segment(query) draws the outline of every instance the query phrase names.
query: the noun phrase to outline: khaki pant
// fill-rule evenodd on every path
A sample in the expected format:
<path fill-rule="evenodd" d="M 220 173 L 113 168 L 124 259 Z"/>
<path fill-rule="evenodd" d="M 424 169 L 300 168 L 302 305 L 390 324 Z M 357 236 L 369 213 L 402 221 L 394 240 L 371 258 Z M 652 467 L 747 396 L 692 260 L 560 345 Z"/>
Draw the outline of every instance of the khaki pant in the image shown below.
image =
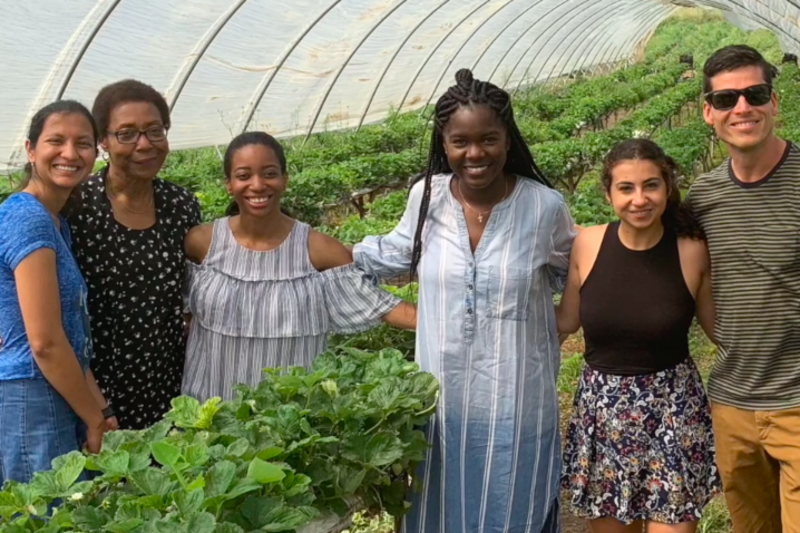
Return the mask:
<path fill-rule="evenodd" d="M 778 411 L 749 411 L 711 402 L 716 451 L 716 459 L 723 485 L 724 494 L 731 513 L 735 533 L 800 533 L 800 408 Z"/>

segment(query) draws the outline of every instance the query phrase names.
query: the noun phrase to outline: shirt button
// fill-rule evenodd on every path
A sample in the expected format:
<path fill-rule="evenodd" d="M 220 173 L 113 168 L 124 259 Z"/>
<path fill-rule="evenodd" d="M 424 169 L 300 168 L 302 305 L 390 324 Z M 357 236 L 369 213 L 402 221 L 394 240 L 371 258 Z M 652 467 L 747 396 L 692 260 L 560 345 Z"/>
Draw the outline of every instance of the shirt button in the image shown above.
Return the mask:
<path fill-rule="evenodd" d="M 474 311 L 470 308 L 467 309 L 467 314 L 471 315 L 473 312 Z"/>
<path fill-rule="evenodd" d="M 471 284 L 469 285 L 468 286 L 468 290 L 471 291 L 473 290 L 473 285 Z"/>

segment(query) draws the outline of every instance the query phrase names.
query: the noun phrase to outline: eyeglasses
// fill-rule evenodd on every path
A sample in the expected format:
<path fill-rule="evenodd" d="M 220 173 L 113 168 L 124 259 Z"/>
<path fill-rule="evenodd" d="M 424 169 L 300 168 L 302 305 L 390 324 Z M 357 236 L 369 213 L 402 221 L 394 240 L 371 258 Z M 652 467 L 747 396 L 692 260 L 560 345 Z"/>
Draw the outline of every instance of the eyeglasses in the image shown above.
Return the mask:
<path fill-rule="evenodd" d="M 714 108 L 718 110 L 729 110 L 735 107 L 738 103 L 741 96 L 744 96 L 748 104 L 752 106 L 759 106 L 764 105 L 770 102 L 772 94 L 772 86 L 769 84 L 760 84 L 741 89 L 726 89 L 717 91 L 713 91 L 705 94 L 705 100 Z"/>
<path fill-rule="evenodd" d="M 115 136 L 119 143 L 124 144 L 136 144 L 143 133 L 151 142 L 157 142 L 164 141 L 167 137 L 167 128 L 164 126 L 158 125 L 160 126 L 153 126 L 142 131 L 134 129 L 125 129 L 117 131 L 107 131 L 107 133 Z"/>

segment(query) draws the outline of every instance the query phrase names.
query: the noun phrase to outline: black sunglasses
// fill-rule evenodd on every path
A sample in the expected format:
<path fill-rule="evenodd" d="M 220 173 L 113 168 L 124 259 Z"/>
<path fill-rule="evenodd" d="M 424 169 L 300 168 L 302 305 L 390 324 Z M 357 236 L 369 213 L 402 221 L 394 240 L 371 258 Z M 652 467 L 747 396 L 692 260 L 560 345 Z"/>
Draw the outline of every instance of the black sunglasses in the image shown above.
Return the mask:
<path fill-rule="evenodd" d="M 717 91 L 713 91 L 705 94 L 705 100 L 714 108 L 718 110 L 729 110 L 735 107 L 739 101 L 740 96 L 744 96 L 748 104 L 752 106 L 759 106 L 767 104 L 771 100 L 772 92 L 772 86 L 769 84 L 760 84 L 741 89 L 726 89 Z"/>

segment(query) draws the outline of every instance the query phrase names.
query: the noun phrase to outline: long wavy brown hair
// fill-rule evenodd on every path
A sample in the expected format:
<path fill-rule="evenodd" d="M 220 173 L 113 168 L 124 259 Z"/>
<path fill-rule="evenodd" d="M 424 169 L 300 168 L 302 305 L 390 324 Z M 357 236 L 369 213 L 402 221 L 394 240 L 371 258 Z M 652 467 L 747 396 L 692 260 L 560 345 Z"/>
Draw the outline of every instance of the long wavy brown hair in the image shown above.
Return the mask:
<path fill-rule="evenodd" d="M 606 192 L 610 193 L 612 181 L 611 173 L 615 166 L 624 160 L 645 160 L 653 162 L 660 170 L 667 187 L 668 196 L 666 208 L 661 218 L 662 224 L 673 231 L 680 237 L 686 237 L 696 239 L 705 239 L 705 235 L 701 227 L 682 198 L 679 190 L 680 174 L 679 168 L 675 161 L 663 151 L 659 145 L 648 139 L 638 138 L 624 141 L 613 147 L 604 159 L 601 180 L 603 186 Z"/>

